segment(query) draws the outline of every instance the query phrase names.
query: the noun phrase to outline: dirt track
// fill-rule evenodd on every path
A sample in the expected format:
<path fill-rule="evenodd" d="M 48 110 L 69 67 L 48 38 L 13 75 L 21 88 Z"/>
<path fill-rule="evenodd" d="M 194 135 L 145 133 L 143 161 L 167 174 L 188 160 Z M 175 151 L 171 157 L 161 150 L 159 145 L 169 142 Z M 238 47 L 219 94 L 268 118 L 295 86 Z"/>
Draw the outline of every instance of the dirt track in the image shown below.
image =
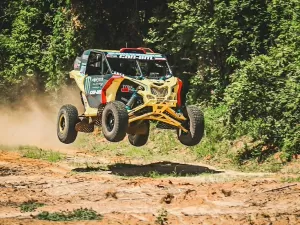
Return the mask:
<path fill-rule="evenodd" d="M 53 212 L 66 209 L 73 210 L 81 207 L 92 208 L 104 216 L 102 221 L 71 222 L 72 224 L 155 224 L 160 209 L 164 208 L 167 212 L 167 224 L 232 224 L 300 224 L 300 183 L 283 183 L 273 174 L 246 174 L 227 171 L 221 171 L 203 166 L 162 162 L 145 165 L 135 166 L 123 164 L 117 164 L 114 159 L 105 171 L 91 168 L 71 166 L 70 161 L 75 160 L 88 159 L 108 162 L 110 159 L 98 159 L 70 150 L 67 160 L 54 164 L 43 161 L 23 158 L 16 153 L 0 151 L 0 224 L 56 224 L 56 223 L 33 219 L 31 215 L 35 215 L 43 211 Z M 149 178 L 142 175 L 154 170 L 167 174 L 176 168 L 184 173 L 197 175 L 190 177 Z M 47 204 L 32 213 L 20 213 L 20 204 L 29 200 L 35 200 Z M 286 187 L 282 189 L 275 188 Z"/>

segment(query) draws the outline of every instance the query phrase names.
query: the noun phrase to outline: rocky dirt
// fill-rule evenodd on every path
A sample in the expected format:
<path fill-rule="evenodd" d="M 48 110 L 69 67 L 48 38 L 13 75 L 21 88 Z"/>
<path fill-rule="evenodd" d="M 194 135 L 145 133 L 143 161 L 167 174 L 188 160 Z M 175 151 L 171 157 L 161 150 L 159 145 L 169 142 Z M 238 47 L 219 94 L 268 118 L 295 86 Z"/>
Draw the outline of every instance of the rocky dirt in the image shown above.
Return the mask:
<path fill-rule="evenodd" d="M 51 163 L 39 160 L 24 158 L 17 153 L 0 150 L 0 224 L 56 224 L 58 223 L 40 220 L 33 217 L 43 211 L 54 212 L 77 209 L 81 207 L 90 208 L 103 215 L 103 219 L 99 221 L 91 221 L 69 222 L 71 224 L 178 224 L 186 225 L 199 224 L 279 224 L 300 224 L 300 183 L 282 183 L 276 174 L 250 174 L 219 170 L 201 165 L 182 164 L 173 162 L 158 162 L 146 165 L 140 163 L 132 164 L 121 163 L 113 159 L 100 159 L 84 153 L 79 153 L 74 150 L 69 150 L 67 159 L 58 163 Z M 20 204 L 30 200 L 46 204 L 33 212 L 20 212 Z M 182 176 L 149 178 L 145 176 L 154 170 L 163 174 L 171 174 L 173 170 L 180 171 Z M 78 162 L 90 160 L 108 165 L 105 169 L 83 166 Z M 167 214 L 164 216 L 160 215 L 163 208 Z M 157 222 L 164 217 L 164 221 Z"/>

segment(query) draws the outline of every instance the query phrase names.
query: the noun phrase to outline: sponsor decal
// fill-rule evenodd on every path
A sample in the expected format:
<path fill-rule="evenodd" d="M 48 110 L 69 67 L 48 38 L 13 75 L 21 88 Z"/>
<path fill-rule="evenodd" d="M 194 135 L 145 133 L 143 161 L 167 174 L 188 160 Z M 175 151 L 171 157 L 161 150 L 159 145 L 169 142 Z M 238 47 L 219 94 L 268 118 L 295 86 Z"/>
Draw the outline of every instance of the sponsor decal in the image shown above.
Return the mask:
<path fill-rule="evenodd" d="M 90 90 L 90 95 L 97 95 L 102 94 L 102 90 L 92 90 L 91 92 Z"/>
<path fill-rule="evenodd" d="M 113 75 L 112 78 L 117 78 L 124 77 L 124 74 L 116 71 L 113 71 Z"/>
<path fill-rule="evenodd" d="M 121 92 L 127 93 L 134 90 L 134 88 L 132 86 L 128 85 L 122 85 Z"/>
<path fill-rule="evenodd" d="M 116 54 L 107 54 L 107 57 L 110 58 L 118 58 L 118 55 Z"/>
<path fill-rule="evenodd" d="M 102 77 L 96 76 L 98 77 L 91 76 L 89 76 L 85 78 L 84 88 L 86 93 L 90 95 L 100 95 L 102 94 L 102 90 L 101 90 L 104 84 L 104 78 Z"/>
<path fill-rule="evenodd" d="M 96 82 L 94 83 L 99 82 L 100 82 L 104 80 L 104 79 L 100 77 L 95 77 L 97 78 L 92 78 L 92 82 Z"/>
<path fill-rule="evenodd" d="M 156 59 L 152 56 L 144 55 L 119 55 L 119 58 L 124 59 L 132 59 L 147 60 L 152 60 Z"/>
<path fill-rule="evenodd" d="M 86 93 L 89 93 L 90 89 L 90 85 L 91 81 L 92 78 L 90 77 L 86 77 L 85 82 L 85 89 Z"/>
<path fill-rule="evenodd" d="M 154 55 L 138 54 L 134 54 L 118 53 L 109 53 L 111 54 L 107 54 L 107 58 L 116 58 L 125 59 L 142 60 L 159 60 L 166 61 L 166 59 L 160 55 Z"/>

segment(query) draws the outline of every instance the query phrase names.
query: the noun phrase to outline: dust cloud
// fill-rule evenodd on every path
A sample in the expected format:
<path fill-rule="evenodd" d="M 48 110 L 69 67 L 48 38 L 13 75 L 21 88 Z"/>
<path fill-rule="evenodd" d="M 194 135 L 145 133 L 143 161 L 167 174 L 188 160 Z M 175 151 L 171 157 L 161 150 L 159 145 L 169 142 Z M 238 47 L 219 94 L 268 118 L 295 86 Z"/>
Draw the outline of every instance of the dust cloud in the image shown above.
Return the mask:
<path fill-rule="evenodd" d="M 72 147 L 72 145 L 67 145 L 60 142 L 57 137 L 56 130 L 56 123 L 58 111 L 63 104 L 72 104 L 76 106 L 80 114 L 83 113 L 82 105 L 80 101 L 79 89 L 75 87 L 63 87 L 59 93 L 51 93 L 35 96 L 24 96 L 21 101 L 7 105 L 0 105 L 0 145 L 14 146 L 23 145 L 27 145 L 36 146 L 49 149 L 68 148 Z"/>

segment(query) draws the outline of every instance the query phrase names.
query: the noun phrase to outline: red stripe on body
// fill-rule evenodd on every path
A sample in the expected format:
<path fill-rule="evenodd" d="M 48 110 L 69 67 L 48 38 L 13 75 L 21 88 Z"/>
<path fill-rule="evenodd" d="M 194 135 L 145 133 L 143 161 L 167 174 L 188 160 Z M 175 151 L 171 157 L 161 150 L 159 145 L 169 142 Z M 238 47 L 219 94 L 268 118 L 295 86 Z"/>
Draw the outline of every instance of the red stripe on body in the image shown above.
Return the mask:
<path fill-rule="evenodd" d="M 182 105 L 181 97 L 182 85 L 183 85 L 182 81 L 178 78 L 177 77 L 178 81 L 178 84 L 179 86 L 177 94 L 177 103 L 179 107 Z"/>
<path fill-rule="evenodd" d="M 106 92 L 107 90 L 111 85 L 115 79 L 119 79 L 124 77 L 118 76 L 114 76 L 110 78 L 107 82 L 102 89 L 102 93 L 101 98 L 102 104 L 106 104 L 107 103 Z"/>

